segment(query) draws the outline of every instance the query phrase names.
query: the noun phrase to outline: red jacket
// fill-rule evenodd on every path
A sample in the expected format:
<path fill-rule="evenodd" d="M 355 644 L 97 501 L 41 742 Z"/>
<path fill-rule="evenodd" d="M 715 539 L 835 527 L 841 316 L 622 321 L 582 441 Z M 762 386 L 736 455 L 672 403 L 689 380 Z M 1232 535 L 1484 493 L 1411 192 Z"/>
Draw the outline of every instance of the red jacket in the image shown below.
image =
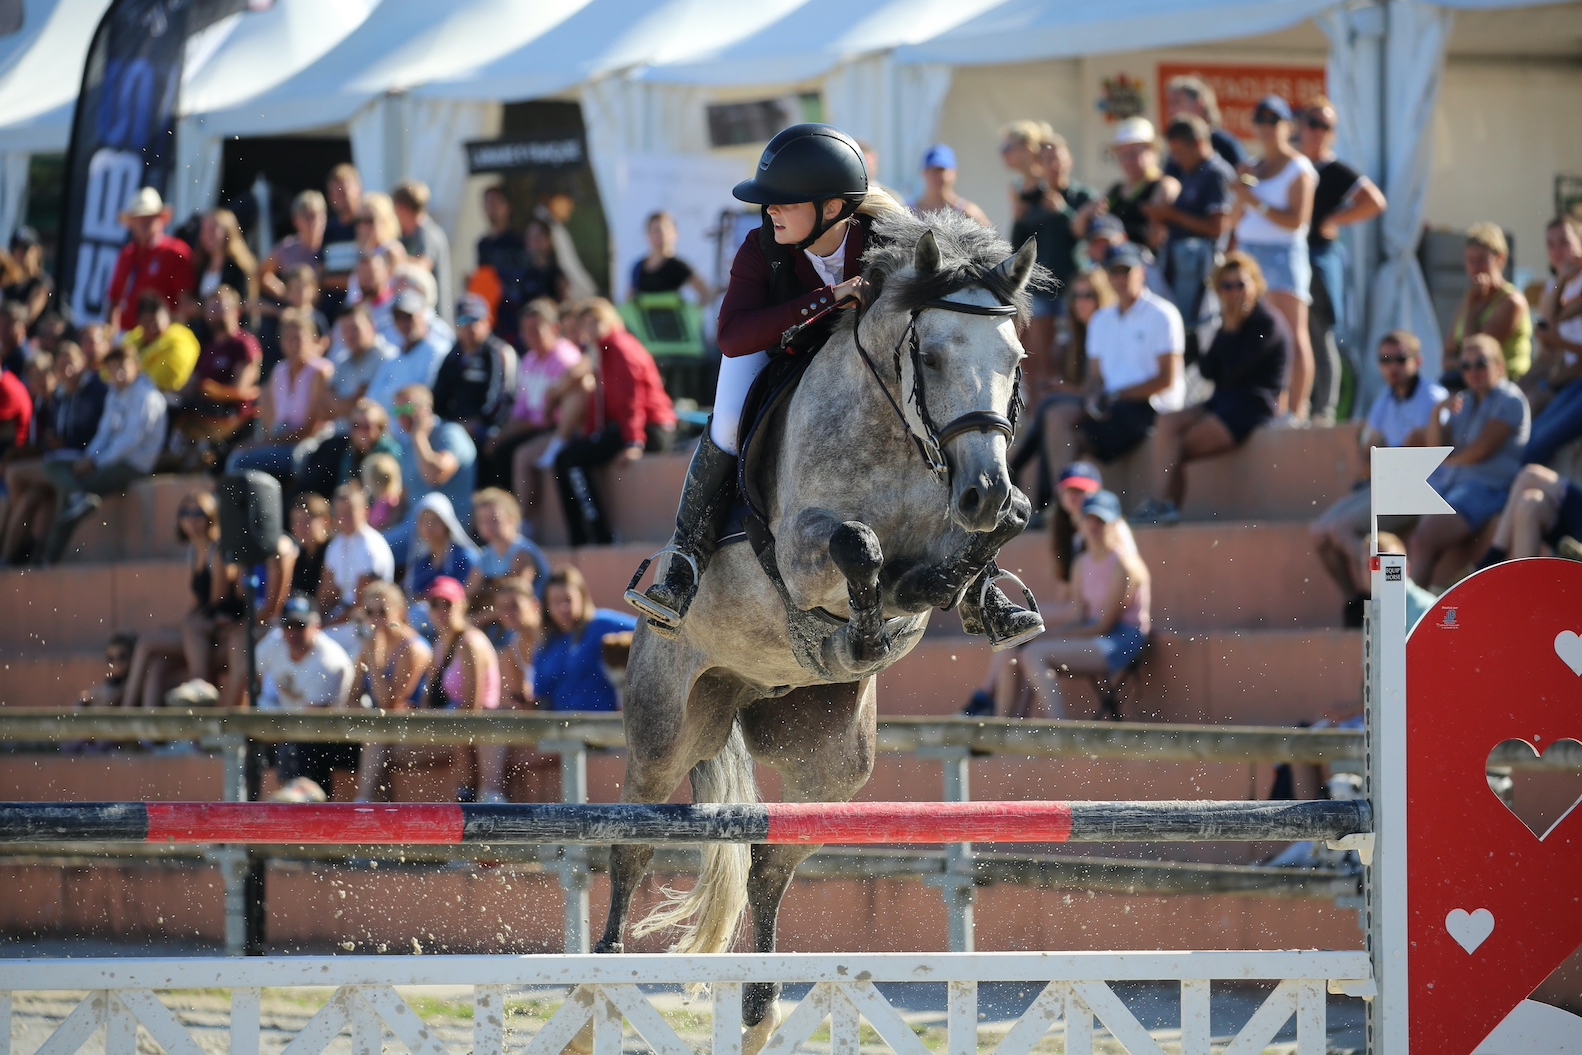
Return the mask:
<path fill-rule="evenodd" d="M 644 446 L 647 442 L 647 427 L 674 428 L 677 420 L 670 397 L 666 392 L 655 360 L 639 340 L 627 331 L 617 329 L 601 344 L 598 371 L 598 397 L 595 403 L 595 420 L 590 422 L 589 434 L 594 434 L 608 426 L 618 426 L 627 446 Z"/>
<path fill-rule="evenodd" d="M 794 261 L 796 283 L 805 293 L 785 302 L 776 302 L 772 291 L 770 266 L 765 257 L 758 230 L 754 230 L 745 239 L 732 265 L 730 281 L 720 309 L 717 340 L 723 355 L 732 358 L 778 348 L 783 333 L 833 303 L 833 289 L 823 283 L 804 250 L 788 250 Z M 867 231 L 863 223 L 852 223 L 845 244 L 845 277 L 850 278 L 860 274 L 860 260 L 867 244 Z"/>
<path fill-rule="evenodd" d="M 177 308 L 182 295 L 196 290 L 196 280 L 192 251 L 183 241 L 169 236 L 163 236 L 152 246 L 145 250 L 132 241 L 124 246 L 118 258 L 108 291 L 108 307 L 120 307 L 119 329 L 124 332 L 137 326 L 138 300 L 145 291 L 154 291 L 160 294 L 173 311 Z M 237 291 L 245 296 L 246 290 Z"/>

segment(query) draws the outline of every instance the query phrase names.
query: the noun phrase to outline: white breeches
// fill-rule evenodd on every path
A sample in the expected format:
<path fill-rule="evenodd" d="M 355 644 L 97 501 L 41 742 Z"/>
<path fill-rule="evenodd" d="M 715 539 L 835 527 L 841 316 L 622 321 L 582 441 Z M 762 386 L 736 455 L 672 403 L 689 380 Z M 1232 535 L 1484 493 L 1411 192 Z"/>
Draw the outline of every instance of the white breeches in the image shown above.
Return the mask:
<path fill-rule="evenodd" d="M 739 357 L 723 357 L 721 362 L 713 410 L 711 437 L 716 446 L 731 455 L 739 455 L 739 433 L 741 413 L 753 382 L 769 362 L 768 352 L 759 352 Z"/>

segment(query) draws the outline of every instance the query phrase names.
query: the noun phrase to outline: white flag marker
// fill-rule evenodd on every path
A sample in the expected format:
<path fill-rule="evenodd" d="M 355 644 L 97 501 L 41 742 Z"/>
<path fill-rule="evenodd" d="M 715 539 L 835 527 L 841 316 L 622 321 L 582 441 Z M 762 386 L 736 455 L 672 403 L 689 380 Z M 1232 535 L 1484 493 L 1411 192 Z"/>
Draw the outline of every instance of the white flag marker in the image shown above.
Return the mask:
<path fill-rule="evenodd" d="M 1453 447 L 1373 447 L 1371 451 L 1371 483 L 1372 529 L 1370 553 L 1378 555 L 1378 517 L 1383 516 L 1454 514 L 1454 510 L 1428 481 L 1429 477 L 1453 451 Z"/>

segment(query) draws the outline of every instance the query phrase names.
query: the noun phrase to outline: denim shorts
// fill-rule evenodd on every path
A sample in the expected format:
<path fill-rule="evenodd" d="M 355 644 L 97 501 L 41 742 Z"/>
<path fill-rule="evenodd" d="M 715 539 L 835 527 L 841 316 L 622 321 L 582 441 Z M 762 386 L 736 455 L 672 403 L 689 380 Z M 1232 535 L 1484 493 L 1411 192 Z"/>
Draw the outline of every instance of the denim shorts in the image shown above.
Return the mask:
<path fill-rule="evenodd" d="M 1479 532 L 1493 519 L 1501 514 L 1506 503 L 1508 492 L 1504 489 L 1473 481 L 1458 481 L 1442 492 L 1444 499 L 1468 525 L 1473 533 Z"/>
<path fill-rule="evenodd" d="M 1124 670 L 1137 659 L 1147 642 L 1147 637 L 1139 628 L 1124 624 L 1118 624 L 1110 634 L 1094 638 L 1094 644 L 1103 653 L 1112 676 Z"/>
<path fill-rule="evenodd" d="M 1289 243 L 1242 243 L 1239 248 L 1253 258 L 1259 265 L 1269 292 L 1289 294 L 1306 304 L 1311 302 L 1310 290 L 1312 273 L 1306 241 L 1299 239 Z"/>

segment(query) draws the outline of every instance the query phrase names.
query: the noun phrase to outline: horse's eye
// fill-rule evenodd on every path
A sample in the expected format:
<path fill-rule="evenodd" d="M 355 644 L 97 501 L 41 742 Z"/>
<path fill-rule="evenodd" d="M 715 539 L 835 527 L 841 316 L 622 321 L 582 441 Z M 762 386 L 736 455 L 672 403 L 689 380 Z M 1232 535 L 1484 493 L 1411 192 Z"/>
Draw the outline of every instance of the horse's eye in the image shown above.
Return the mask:
<path fill-rule="evenodd" d="M 941 360 L 937 351 L 930 349 L 926 349 L 921 352 L 920 358 L 923 366 L 931 370 L 939 369 Z"/>

